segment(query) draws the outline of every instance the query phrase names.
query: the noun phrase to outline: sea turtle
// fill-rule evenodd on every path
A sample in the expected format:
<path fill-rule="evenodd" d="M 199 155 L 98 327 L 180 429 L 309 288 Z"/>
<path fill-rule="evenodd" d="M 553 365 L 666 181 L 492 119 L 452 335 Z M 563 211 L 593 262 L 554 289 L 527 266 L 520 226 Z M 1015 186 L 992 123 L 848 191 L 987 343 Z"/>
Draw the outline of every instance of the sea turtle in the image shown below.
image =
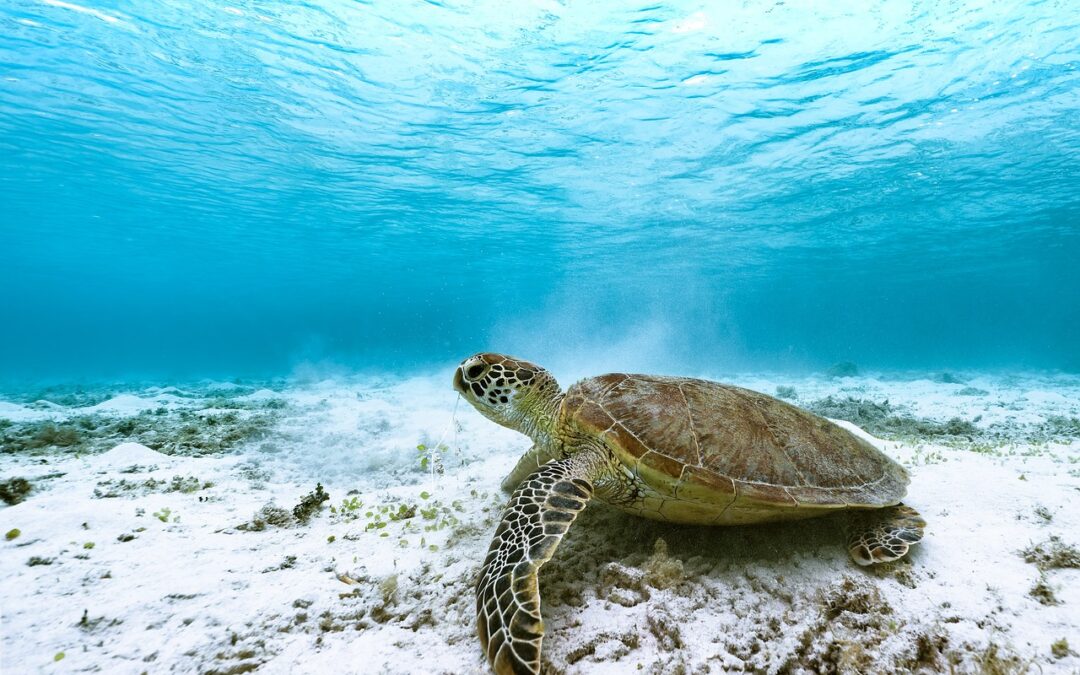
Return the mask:
<path fill-rule="evenodd" d="M 477 585 L 477 629 L 484 650 L 496 673 L 539 673 L 543 632 L 537 572 L 551 558 L 567 529 L 593 496 L 630 513 L 664 522 L 711 525 L 735 525 L 816 517 L 847 509 L 864 512 L 847 545 L 856 564 L 865 565 L 899 559 L 923 536 L 924 521 L 915 510 L 900 503 L 908 482 L 908 472 L 865 440 L 830 421 L 775 398 L 743 388 L 697 379 L 613 373 L 582 380 L 564 392 L 548 371 L 521 359 L 485 352 L 464 360 L 454 373 L 454 386 L 484 417 L 529 436 L 534 443 L 502 485 L 512 493 L 484 561 Z"/>

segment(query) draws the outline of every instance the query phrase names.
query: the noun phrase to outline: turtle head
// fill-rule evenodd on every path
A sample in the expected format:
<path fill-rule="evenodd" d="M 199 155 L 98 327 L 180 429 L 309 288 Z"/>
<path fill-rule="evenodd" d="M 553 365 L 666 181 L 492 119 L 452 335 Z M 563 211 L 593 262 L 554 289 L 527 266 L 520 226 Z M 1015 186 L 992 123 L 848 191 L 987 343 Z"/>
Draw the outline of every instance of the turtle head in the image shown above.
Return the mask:
<path fill-rule="evenodd" d="M 526 434 L 536 440 L 538 435 L 550 434 L 553 430 L 555 412 L 562 397 L 561 388 L 553 376 L 544 369 L 530 362 L 499 354 L 481 353 L 465 359 L 456 369 L 453 379 L 454 388 L 485 417 L 499 424 Z"/>

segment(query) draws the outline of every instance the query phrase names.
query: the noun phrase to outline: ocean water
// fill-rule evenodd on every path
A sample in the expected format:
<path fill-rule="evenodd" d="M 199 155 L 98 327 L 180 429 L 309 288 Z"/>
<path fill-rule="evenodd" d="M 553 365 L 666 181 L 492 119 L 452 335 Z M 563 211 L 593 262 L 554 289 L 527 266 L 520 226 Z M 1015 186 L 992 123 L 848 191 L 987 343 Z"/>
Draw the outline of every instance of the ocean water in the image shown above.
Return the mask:
<path fill-rule="evenodd" d="M 877 369 L 1003 368 L 1080 370 L 1080 9 L 1076 2 L 507 2 L 484 1 L 134 2 L 118 0 L 8 0 L 0 6 L 0 380 L 278 375 L 312 363 L 375 371 L 445 367 L 480 349 L 504 351 L 565 368 L 710 372 L 759 369 L 811 371 L 842 360 Z"/>
<path fill-rule="evenodd" d="M 476 583 L 507 504 L 504 480 L 538 442 L 483 415 L 450 385 L 456 364 L 479 350 L 511 353 L 548 367 L 565 388 L 579 377 L 617 370 L 708 377 L 784 399 L 853 433 L 908 471 L 903 503 L 926 518 L 925 537 L 900 560 L 863 570 L 850 560 L 845 533 L 871 512 L 752 527 L 710 527 L 646 520 L 604 505 L 614 471 L 581 471 L 595 495 L 541 573 L 544 669 L 568 675 L 667 675 L 675 672 L 1080 673 L 1080 617 L 1080 151 L 1080 1 L 641 1 L 623 0 L 3 0 L 0 4 L 0 533 L 0 672 L 343 673 L 487 675 L 492 670 L 477 635 Z M 702 416 L 643 397 L 639 415 L 619 415 L 628 434 L 689 414 L 689 436 L 649 455 L 689 458 L 691 441 L 705 468 L 678 471 L 747 492 L 774 460 L 797 468 L 799 490 L 846 481 L 872 492 L 884 483 L 827 449 L 793 442 L 768 455 L 769 436 L 787 437 L 783 423 L 726 448 L 734 410 L 724 405 Z M 678 488 L 671 503 L 686 499 L 736 506 L 727 495 Z M 591 454 L 576 430 L 561 449 Z M 598 452 L 576 464 L 603 469 Z"/>

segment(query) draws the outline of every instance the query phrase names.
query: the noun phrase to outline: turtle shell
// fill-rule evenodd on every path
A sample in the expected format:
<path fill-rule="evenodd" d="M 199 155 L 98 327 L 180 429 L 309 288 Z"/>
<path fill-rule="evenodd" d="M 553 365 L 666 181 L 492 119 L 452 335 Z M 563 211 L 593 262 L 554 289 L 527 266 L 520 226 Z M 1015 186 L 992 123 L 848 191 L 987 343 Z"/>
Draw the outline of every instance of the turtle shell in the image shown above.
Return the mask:
<path fill-rule="evenodd" d="M 899 503 L 909 479 L 904 469 L 865 440 L 830 421 L 775 398 L 743 388 L 697 379 L 618 374 L 609 374 L 581 381 L 568 390 L 563 406 L 566 419 L 580 431 L 600 438 L 622 463 L 659 492 L 687 500 L 761 505 L 765 508 L 875 508 Z"/>

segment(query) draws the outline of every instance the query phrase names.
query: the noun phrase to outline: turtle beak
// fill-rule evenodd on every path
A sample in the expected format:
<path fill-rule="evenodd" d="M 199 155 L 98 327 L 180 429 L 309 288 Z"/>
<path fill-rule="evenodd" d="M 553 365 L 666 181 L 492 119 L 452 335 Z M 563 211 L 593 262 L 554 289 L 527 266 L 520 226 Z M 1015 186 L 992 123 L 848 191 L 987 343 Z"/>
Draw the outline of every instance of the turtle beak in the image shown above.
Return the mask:
<path fill-rule="evenodd" d="M 453 379 L 453 388 L 462 394 L 466 394 L 466 387 L 463 374 L 461 367 L 458 367 L 455 371 Z"/>

